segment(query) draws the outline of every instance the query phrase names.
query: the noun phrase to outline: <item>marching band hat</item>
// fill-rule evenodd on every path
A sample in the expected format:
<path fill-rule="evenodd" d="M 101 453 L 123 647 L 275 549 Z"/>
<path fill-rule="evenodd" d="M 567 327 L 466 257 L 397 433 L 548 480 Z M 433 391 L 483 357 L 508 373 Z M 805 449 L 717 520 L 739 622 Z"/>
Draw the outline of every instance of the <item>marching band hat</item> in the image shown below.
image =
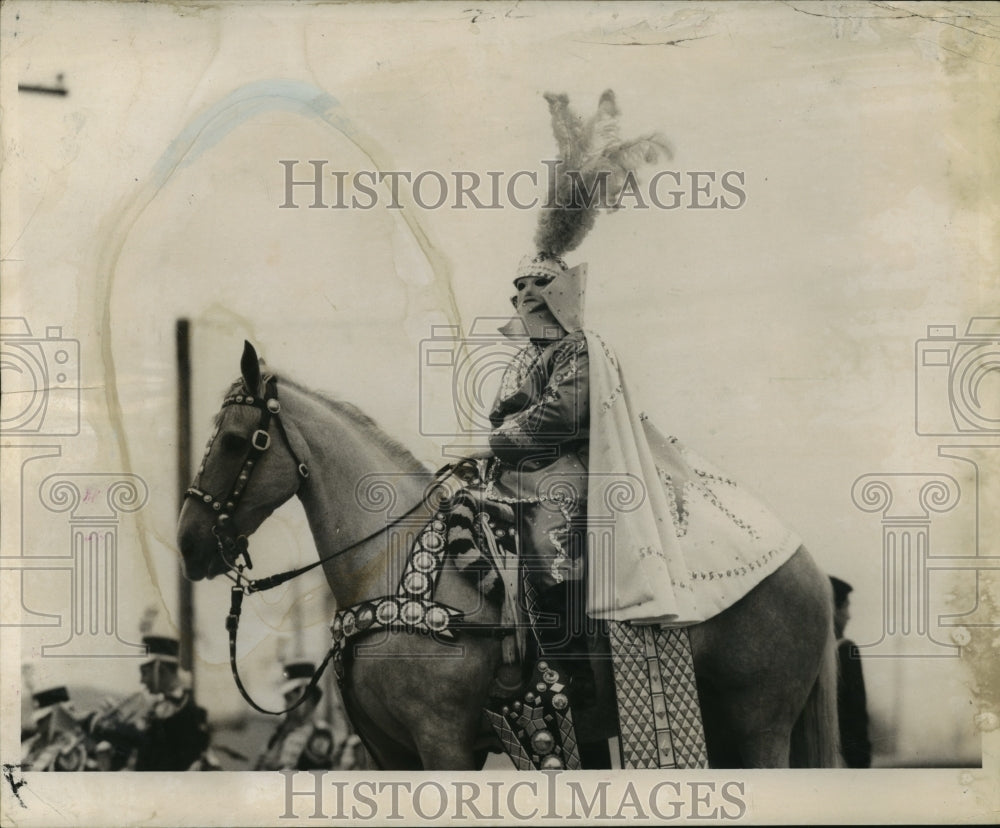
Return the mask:
<path fill-rule="evenodd" d="M 145 635 L 142 640 L 147 649 L 147 659 L 145 663 L 149 663 L 153 661 L 159 661 L 176 664 L 179 660 L 179 642 L 176 638 L 154 635 Z"/>
<path fill-rule="evenodd" d="M 33 704 L 32 720 L 36 723 L 42 718 L 49 713 L 54 705 L 70 701 L 68 690 L 65 686 L 57 686 L 35 693 L 32 698 Z"/>
<path fill-rule="evenodd" d="M 830 581 L 833 587 L 835 607 L 841 607 L 848 599 L 849 594 L 853 591 L 853 587 L 846 582 L 833 576 L 830 576 Z"/>
<path fill-rule="evenodd" d="M 290 662 L 284 666 L 283 676 L 285 680 L 281 686 L 281 692 L 283 696 L 296 689 L 307 686 L 310 682 L 315 672 L 315 665 L 311 662 L 301 661 L 303 662 Z"/>

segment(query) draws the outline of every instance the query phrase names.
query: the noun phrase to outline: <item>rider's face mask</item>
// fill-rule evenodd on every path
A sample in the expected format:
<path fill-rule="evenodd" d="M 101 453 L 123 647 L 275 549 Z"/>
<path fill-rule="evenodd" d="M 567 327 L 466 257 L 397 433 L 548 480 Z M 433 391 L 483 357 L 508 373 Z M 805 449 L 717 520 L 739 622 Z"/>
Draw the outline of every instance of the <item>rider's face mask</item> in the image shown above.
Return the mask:
<path fill-rule="evenodd" d="M 511 300 L 518 316 L 500 329 L 506 336 L 552 339 L 582 328 L 587 264 L 582 264 L 570 269 L 558 259 L 534 257 L 525 257 L 518 269 L 514 283 L 517 293 Z"/>

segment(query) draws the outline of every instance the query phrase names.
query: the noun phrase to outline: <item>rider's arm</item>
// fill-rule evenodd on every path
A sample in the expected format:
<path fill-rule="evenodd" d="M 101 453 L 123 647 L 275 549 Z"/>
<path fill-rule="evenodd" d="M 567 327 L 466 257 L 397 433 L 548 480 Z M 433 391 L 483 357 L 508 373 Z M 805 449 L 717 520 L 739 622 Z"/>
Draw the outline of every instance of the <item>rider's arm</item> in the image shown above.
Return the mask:
<path fill-rule="evenodd" d="M 523 409 L 507 416 L 491 433 L 490 445 L 495 455 L 508 463 L 515 463 L 532 454 L 570 442 L 584 440 L 588 437 L 589 415 L 589 364 L 585 337 L 580 331 L 567 336 L 554 347 L 546 365 L 547 377 L 538 399 L 530 401 Z"/>

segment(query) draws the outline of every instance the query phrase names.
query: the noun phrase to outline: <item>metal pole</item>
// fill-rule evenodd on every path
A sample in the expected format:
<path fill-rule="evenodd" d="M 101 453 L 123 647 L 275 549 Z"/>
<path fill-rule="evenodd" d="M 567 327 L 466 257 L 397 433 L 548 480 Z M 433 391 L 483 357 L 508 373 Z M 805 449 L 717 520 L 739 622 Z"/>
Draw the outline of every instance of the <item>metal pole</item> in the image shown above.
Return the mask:
<path fill-rule="evenodd" d="M 176 323 L 176 356 L 178 380 L 177 438 L 178 500 L 178 510 L 183 506 L 185 489 L 190 485 L 192 477 L 191 448 L 191 375 L 190 352 L 190 324 L 187 318 L 179 318 Z M 194 617 L 193 583 L 179 573 L 179 658 L 181 667 L 190 672 L 193 694 L 195 679 L 193 667 Z"/>

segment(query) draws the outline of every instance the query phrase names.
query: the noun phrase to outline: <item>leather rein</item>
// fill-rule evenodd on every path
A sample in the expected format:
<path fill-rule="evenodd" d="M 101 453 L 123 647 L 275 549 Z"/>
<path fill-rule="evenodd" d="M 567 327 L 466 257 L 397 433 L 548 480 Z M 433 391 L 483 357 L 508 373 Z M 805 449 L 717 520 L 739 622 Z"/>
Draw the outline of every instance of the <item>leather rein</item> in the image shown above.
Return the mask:
<path fill-rule="evenodd" d="M 253 471 L 271 446 L 270 425 L 275 422 L 296 465 L 298 473 L 304 483 L 309 477 L 309 468 L 296 454 L 280 418 L 281 406 L 278 399 L 277 378 L 268 375 L 264 380 L 264 395 L 232 394 L 223 401 L 222 409 L 237 404 L 256 408 L 260 413 L 258 424 L 249 441 L 250 448 L 225 497 L 217 497 L 198 486 L 219 429 L 215 430 L 206 448 L 205 456 L 192 485 L 185 492 L 185 497 L 197 501 L 214 513 L 216 518 L 212 531 L 217 541 L 217 549 L 227 568 L 225 575 L 232 581 L 230 610 L 225 622 L 229 640 L 229 660 L 234 682 L 245 701 L 254 709 L 267 715 L 282 715 L 296 709 L 309 697 L 321 678 L 335 651 L 330 649 L 297 701 L 284 710 L 274 711 L 263 708 L 251 698 L 239 675 L 236 653 L 237 634 L 244 596 L 272 589 L 312 570 L 384 534 L 415 512 L 428 501 L 424 497 L 403 514 L 366 536 L 310 564 L 259 579 L 247 578 L 243 572 L 254 567 L 248 552 L 248 536 L 236 533 L 232 518 L 245 492 Z M 449 464 L 435 473 L 435 480 L 440 484 L 455 472 Z"/>

